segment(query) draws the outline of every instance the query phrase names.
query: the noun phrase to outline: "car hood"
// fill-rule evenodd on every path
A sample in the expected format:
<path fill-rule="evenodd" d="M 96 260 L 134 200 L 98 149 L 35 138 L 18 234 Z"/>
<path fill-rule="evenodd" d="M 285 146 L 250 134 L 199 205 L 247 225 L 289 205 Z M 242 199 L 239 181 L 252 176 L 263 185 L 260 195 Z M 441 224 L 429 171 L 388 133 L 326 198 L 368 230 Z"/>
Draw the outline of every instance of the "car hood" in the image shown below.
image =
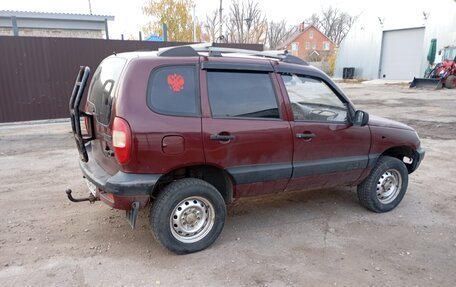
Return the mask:
<path fill-rule="evenodd" d="M 410 130 L 414 131 L 415 130 L 411 127 L 405 124 L 392 120 L 377 116 L 373 115 L 369 115 L 369 125 L 372 126 L 376 126 L 390 128 L 402 129 L 406 130 Z"/>

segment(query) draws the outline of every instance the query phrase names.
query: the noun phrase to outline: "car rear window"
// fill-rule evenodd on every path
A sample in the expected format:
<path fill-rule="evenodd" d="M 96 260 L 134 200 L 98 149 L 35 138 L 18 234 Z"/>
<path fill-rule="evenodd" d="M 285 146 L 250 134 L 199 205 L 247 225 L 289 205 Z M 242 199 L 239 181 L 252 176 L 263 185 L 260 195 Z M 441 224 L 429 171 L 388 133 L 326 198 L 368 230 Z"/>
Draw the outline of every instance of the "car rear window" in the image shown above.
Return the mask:
<path fill-rule="evenodd" d="M 167 66 L 156 69 L 152 72 L 149 81 L 148 86 L 147 101 L 150 108 L 155 111 L 162 114 L 182 116 L 194 116 L 199 115 L 198 101 L 197 97 L 196 72 L 196 66 Z"/>
<path fill-rule="evenodd" d="M 259 118 L 280 119 L 277 100 L 271 80 L 270 75 L 265 73 L 219 71 L 209 71 L 207 79 L 208 84 L 208 92 L 211 109 L 213 117 L 231 117 L 254 118 Z"/>
<path fill-rule="evenodd" d="M 98 122 L 107 125 L 110 120 L 113 100 L 121 73 L 126 62 L 126 59 L 118 57 L 111 57 L 104 60 L 96 70 L 93 76 L 89 89 L 88 96 L 88 100 L 95 108 L 95 112 Z"/>

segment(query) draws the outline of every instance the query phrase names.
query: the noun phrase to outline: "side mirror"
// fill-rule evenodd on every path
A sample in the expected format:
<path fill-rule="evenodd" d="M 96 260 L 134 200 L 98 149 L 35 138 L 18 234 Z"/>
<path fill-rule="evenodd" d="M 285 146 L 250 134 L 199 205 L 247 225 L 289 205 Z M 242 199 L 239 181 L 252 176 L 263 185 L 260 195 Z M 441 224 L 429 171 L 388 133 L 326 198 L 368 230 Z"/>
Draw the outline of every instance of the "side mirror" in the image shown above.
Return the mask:
<path fill-rule="evenodd" d="M 442 50 L 439 50 L 438 53 L 439 57 L 442 53 Z"/>
<path fill-rule="evenodd" d="M 353 120 L 352 122 L 354 126 L 364 126 L 368 124 L 369 120 L 369 114 L 366 112 L 359 110 L 357 110 L 354 115 Z"/>

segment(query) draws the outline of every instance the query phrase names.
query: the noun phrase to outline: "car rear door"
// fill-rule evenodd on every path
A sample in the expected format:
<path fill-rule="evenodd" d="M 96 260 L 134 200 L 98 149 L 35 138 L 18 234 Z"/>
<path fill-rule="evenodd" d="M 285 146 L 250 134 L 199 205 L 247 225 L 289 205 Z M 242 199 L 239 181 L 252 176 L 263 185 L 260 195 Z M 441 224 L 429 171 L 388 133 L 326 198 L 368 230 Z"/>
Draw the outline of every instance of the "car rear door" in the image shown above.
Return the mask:
<path fill-rule="evenodd" d="M 111 140 L 112 131 L 111 129 L 113 105 L 117 96 L 121 75 L 127 63 L 127 59 L 116 55 L 104 59 L 94 73 L 89 87 L 86 105 L 86 112 L 92 115 L 94 120 L 94 131 L 95 137 L 90 146 L 91 151 L 89 156 L 94 158 L 104 169 L 113 174 L 119 169 L 118 165 L 113 155 L 113 148 Z"/>
<path fill-rule="evenodd" d="M 248 196 L 277 191 L 284 191 L 292 172 L 292 136 L 289 122 L 285 118 L 285 112 L 282 98 L 278 89 L 277 80 L 274 76 L 272 67 L 269 62 L 262 61 L 258 63 L 246 64 L 212 62 L 203 62 L 201 73 L 201 93 L 203 116 L 202 122 L 203 128 L 203 142 L 207 164 L 217 166 L 226 170 L 231 176 L 235 184 L 234 197 Z"/>
<path fill-rule="evenodd" d="M 282 71 L 279 76 L 282 92 L 286 95 L 285 100 L 289 102 L 288 104 L 294 143 L 293 164 L 293 174 L 286 190 L 295 190 L 307 188 L 319 188 L 352 183 L 356 181 L 367 166 L 369 160 L 368 156 L 371 142 L 371 136 L 368 126 L 355 126 L 349 123 L 349 102 L 332 86 L 324 79 L 314 75 L 299 74 L 295 71 L 291 72 Z"/>

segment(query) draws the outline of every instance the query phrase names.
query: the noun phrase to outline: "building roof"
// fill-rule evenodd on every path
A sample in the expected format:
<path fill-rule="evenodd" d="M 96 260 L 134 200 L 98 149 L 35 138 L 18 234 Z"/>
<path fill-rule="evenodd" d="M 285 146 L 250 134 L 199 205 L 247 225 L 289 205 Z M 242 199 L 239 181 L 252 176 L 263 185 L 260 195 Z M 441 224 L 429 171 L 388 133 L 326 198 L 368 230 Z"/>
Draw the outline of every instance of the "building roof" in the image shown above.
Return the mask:
<path fill-rule="evenodd" d="M 293 34 L 281 44 L 278 46 L 281 48 L 285 47 L 289 45 L 293 42 L 301 35 L 311 28 L 312 27 L 319 32 L 325 37 L 328 38 L 326 39 L 335 45 L 336 45 L 333 41 L 316 27 L 314 25 L 310 25 L 301 31 L 298 31 Z"/>
<path fill-rule="evenodd" d="M 64 20 L 87 21 L 105 21 L 105 19 L 113 21 L 115 18 L 114 16 L 106 15 L 94 15 L 84 14 L 62 13 L 42 12 L 22 11 L 0 10 L 0 18 L 9 18 L 15 16 L 18 18 L 34 19 L 55 20 Z"/>

